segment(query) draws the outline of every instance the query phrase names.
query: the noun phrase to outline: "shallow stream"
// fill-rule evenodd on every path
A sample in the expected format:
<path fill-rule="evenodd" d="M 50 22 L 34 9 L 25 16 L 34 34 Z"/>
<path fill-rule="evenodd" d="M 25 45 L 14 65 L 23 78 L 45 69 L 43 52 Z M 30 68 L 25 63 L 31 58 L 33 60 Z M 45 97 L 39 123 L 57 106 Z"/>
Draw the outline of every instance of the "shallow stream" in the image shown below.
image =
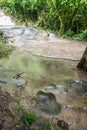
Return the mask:
<path fill-rule="evenodd" d="M 30 106 L 33 109 L 46 118 L 52 117 L 56 117 L 62 120 L 63 120 L 69 124 L 70 130 L 86 130 L 87 112 L 87 73 L 79 70 L 78 71 L 76 67 L 78 63 L 78 61 L 59 59 L 55 59 L 47 57 L 42 56 L 41 57 L 41 52 L 39 52 L 40 55 L 35 55 L 35 50 L 33 54 L 32 54 L 30 50 L 28 52 L 27 44 L 45 44 L 51 40 L 56 41 L 55 35 L 42 32 L 40 33 L 35 29 L 22 29 L 13 31 L 11 30 L 6 30 L 4 29 L 5 32 L 4 37 L 6 37 L 9 44 L 13 44 L 18 47 L 16 49 L 10 57 L 6 60 L 2 60 L 0 63 L 0 86 L 3 91 L 7 91 L 14 97 L 16 96 L 23 100 L 22 101 L 23 105 L 28 108 L 29 107 L 28 101 L 30 97 L 32 97 L 34 102 L 34 104 Z M 25 34 L 21 36 L 22 32 L 23 33 Z M 38 99 L 40 101 L 35 101 Z"/>

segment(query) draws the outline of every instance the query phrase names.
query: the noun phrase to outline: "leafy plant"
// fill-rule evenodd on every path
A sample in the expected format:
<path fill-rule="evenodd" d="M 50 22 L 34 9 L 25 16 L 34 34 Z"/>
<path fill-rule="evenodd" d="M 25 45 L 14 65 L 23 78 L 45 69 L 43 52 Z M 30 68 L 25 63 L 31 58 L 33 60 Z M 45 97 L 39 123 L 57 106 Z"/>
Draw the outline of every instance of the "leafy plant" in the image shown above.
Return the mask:
<path fill-rule="evenodd" d="M 65 36 L 72 37 L 76 34 L 72 31 L 70 30 L 69 30 L 65 33 Z"/>
<path fill-rule="evenodd" d="M 84 98 L 82 101 L 83 103 L 87 103 L 87 98 Z"/>
<path fill-rule="evenodd" d="M 7 46 L 6 41 L 3 37 L 3 31 L 0 31 L 0 59 L 3 58 L 9 58 L 7 57 L 11 54 L 15 47 L 10 45 L 8 45 Z"/>
<path fill-rule="evenodd" d="M 17 129 L 20 125 L 20 123 L 24 123 L 26 125 L 30 125 L 37 120 L 37 118 L 35 114 L 31 111 L 29 109 L 28 113 L 25 108 L 22 104 L 20 99 L 17 100 L 17 105 L 15 110 L 14 113 L 15 111 L 14 115 L 16 119 L 17 117 L 15 116 L 19 116 L 18 123 L 17 122 L 16 127 Z"/>
<path fill-rule="evenodd" d="M 0 31 L 0 38 L 3 37 L 3 31 Z"/>
<path fill-rule="evenodd" d="M 8 13 L 14 17 L 18 18 L 16 19 L 22 19 L 19 21 L 26 21 L 30 22 L 31 21 L 36 22 L 37 20 L 38 25 L 46 29 L 50 29 L 53 31 L 59 32 L 59 34 L 64 35 L 66 32 L 66 36 L 70 36 L 71 37 L 75 35 L 73 34 L 78 35 L 75 37 L 77 38 L 80 37 L 79 39 L 83 40 L 85 38 L 86 34 L 86 32 L 85 31 L 81 32 L 81 30 L 85 30 L 87 27 L 87 0 L 0 0 L 0 6 L 5 9 Z"/>
<path fill-rule="evenodd" d="M 17 103 L 17 108 L 16 109 L 17 113 L 22 112 L 20 111 L 24 111 L 24 106 L 22 105 L 20 100 L 18 98 Z"/>
<path fill-rule="evenodd" d="M 39 130 L 52 130 L 51 125 L 49 122 L 44 124 L 43 125 L 40 129 L 39 127 Z"/>
<path fill-rule="evenodd" d="M 21 121 L 26 125 L 30 125 L 37 120 L 37 118 L 33 112 L 29 111 L 29 112 L 20 118 L 20 123 Z"/>

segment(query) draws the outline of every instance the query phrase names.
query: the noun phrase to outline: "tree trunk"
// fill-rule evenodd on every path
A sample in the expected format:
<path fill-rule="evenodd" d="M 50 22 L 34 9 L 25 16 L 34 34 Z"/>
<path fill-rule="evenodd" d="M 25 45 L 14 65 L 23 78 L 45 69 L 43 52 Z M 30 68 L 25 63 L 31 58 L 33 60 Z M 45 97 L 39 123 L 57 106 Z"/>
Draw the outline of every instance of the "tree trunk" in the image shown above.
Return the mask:
<path fill-rule="evenodd" d="M 82 57 L 80 61 L 77 66 L 77 68 L 87 71 L 87 46 Z"/>

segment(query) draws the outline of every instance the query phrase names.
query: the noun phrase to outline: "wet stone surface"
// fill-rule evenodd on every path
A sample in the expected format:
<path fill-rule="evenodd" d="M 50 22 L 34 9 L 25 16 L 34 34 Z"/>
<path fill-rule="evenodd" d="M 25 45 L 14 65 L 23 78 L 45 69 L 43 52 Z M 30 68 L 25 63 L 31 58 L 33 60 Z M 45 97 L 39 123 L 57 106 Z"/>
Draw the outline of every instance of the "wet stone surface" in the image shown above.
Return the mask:
<path fill-rule="evenodd" d="M 36 29 L 23 27 L 24 28 L 20 27 L 22 28 L 16 28 L 8 29 L 4 31 L 4 38 L 13 38 L 21 35 L 28 36 L 32 36 L 36 34 L 37 32 L 37 30 Z"/>
<path fill-rule="evenodd" d="M 73 93 L 76 94 L 76 96 L 78 96 L 87 95 L 87 81 L 83 81 L 75 80 L 76 81 L 71 81 L 67 88 L 68 88 L 68 92 L 73 92 L 71 91 L 75 92 Z"/>
<path fill-rule="evenodd" d="M 26 81 L 22 76 L 23 72 L 19 72 L 18 70 L 7 69 L 3 68 L 1 69 L 0 70 L 0 86 L 3 87 L 3 85 L 8 84 L 9 85 L 13 85 L 19 87 L 25 87 L 26 85 Z"/>
<path fill-rule="evenodd" d="M 50 84 L 44 88 L 46 89 L 44 90 L 49 90 L 49 89 L 53 90 L 51 89 L 57 89 L 57 86 L 54 84 Z"/>
<path fill-rule="evenodd" d="M 6 84 L 12 84 L 17 86 L 18 87 L 25 87 L 26 83 L 24 79 L 20 79 L 8 78 L 0 78 L 0 84 L 3 84 L 1 85 Z"/>
<path fill-rule="evenodd" d="M 70 81 L 66 86 L 62 86 L 58 84 L 57 85 L 53 84 L 49 85 L 45 87 L 45 91 L 54 90 L 56 89 L 60 91 L 62 95 L 63 94 L 67 94 L 71 93 L 76 96 L 87 96 L 87 81 L 83 80 L 85 81 L 74 80 L 72 81 Z"/>
<path fill-rule="evenodd" d="M 61 105 L 60 104 L 56 102 L 56 97 L 51 93 L 46 93 L 42 91 L 38 91 L 37 94 L 37 98 L 39 102 L 38 102 L 37 106 L 39 106 L 39 109 L 49 114 L 56 114 L 60 113 L 61 109 Z"/>

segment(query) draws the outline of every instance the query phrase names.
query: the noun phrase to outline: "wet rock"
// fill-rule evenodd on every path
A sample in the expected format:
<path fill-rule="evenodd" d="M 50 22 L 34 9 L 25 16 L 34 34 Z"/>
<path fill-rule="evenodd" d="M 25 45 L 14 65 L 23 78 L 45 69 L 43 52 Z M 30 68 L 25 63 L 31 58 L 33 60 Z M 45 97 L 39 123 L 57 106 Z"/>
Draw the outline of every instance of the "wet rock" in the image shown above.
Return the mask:
<path fill-rule="evenodd" d="M 39 109 L 43 111 L 44 112 L 51 114 L 56 114 L 60 113 L 61 109 L 61 105 L 60 104 L 56 102 L 56 97 L 51 93 L 46 93 L 42 91 L 38 91 L 37 94 L 37 98 L 39 101 L 37 105 L 38 105 Z"/>
<path fill-rule="evenodd" d="M 70 82 L 68 86 L 69 87 L 67 87 L 69 92 L 74 92 L 75 95 L 76 93 L 76 96 L 80 96 L 87 93 L 87 81 L 82 81 L 77 80 Z"/>
<path fill-rule="evenodd" d="M 25 27 L 24 35 L 32 36 L 36 34 L 38 31 L 38 30 L 31 28 L 32 29 L 26 28 Z"/>
<path fill-rule="evenodd" d="M 23 79 L 19 79 L 7 78 L 0 78 L 0 83 L 3 84 L 3 83 L 6 84 L 4 83 L 16 85 L 18 87 L 25 87 L 26 83 L 27 82 Z"/>
<path fill-rule="evenodd" d="M 66 122 L 62 120 L 58 120 L 57 125 L 61 128 L 63 129 L 61 130 L 69 130 L 69 126 Z"/>
<path fill-rule="evenodd" d="M 26 36 L 31 36 L 35 35 L 38 31 L 36 29 L 24 28 L 12 28 L 14 29 L 5 30 L 4 33 L 3 37 L 6 38 L 14 38 L 21 35 Z"/>
<path fill-rule="evenodd" d="M 45 90 L 47 90 L 57 89 L 57 86 L 54 84 L 51 84 L 47 86 L 46 85 Z"/>
<path fill-rule="evenodd" d="M 50 98 L 50 100 L 51 100 L 55 101 L 56 99 L 56 97 L 51 93 L 46 93 L 42 91 L 38 91 L 37 94 L 37 98 L 42 101 L 45 101 Z"/>
<path fill-rule="evenodd" d="M 59 93 L 65 94 L 64 95 L 68 93 L 68 89 L 66 87 L 56 84 L 58 85 L 52 84 L 51 84 L 45 87 L 46 92 L 48 90 L 52 90 L 57 89 Z"/>
<path fill-rule="evenodd" d="M 55 35 L 52 33 L 50 33 L 49 36 L 50 40 L 54 41 L 53 40 L 55 39 Z"/>
<path fill-rule="evenodd" d="M 15 80 L 15 83 L 14 84 L 18 87 L 25 87 L 26 85 L 26 81 L 23 79 L 19 79 Z"/>
<path fill-rule="evenodd" d="M 24 33 L 24 29 L 14 29 L 12 30 L 8 30 L 5 32 L 3 37 L 6 38 L 12 38 L 23 34 Z"/>

